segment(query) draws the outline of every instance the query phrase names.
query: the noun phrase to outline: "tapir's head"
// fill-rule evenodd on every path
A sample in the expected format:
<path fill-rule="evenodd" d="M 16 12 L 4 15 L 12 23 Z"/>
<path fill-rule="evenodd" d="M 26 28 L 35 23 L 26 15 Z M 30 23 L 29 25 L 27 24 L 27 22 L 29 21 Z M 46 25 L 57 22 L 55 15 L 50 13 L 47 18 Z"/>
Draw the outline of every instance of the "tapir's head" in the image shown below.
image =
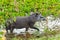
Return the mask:
<path fill-rule="evenodd" d="M 31 15 L 33 18 L 34 19 L 37 21 L 44 20 L 42 21 L 46 20 L 45 17 L 43 17 L 40 13 L 36 12 L 37 13 L 32 13 Z"/>

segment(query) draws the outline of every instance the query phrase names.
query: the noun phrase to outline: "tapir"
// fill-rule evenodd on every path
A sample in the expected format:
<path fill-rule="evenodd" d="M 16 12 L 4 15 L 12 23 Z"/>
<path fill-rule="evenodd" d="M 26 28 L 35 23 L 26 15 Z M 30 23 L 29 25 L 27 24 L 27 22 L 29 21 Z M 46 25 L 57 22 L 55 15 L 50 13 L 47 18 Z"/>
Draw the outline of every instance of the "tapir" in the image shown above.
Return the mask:
<path fill-rule="evenodd" d="M 40 13 L 36 12 L 29 13 L 32 15 L 28 16 L 23 16 L 25 17 L 18 16 L 16 17 L 16 21 L 14 21 L 10 19 L 8 19 L 12 21 L 11 22 L 7 20 L 5 24 L 7 33 L 8 33 L 8 31 L 9 29 L 12 34 L 14 29 L 19 29 L 26 28 L 26 30 L 27 32 L 29 27 L 30 28 L 35 29 L 39 31 L 39 29 L 35 27 L 34 26 L 35 22 L 42 20 L 45 20 L 45 16 L 44 18 Z M 13 18 L 12 17 L 12 19 L 13 19 Z"/>

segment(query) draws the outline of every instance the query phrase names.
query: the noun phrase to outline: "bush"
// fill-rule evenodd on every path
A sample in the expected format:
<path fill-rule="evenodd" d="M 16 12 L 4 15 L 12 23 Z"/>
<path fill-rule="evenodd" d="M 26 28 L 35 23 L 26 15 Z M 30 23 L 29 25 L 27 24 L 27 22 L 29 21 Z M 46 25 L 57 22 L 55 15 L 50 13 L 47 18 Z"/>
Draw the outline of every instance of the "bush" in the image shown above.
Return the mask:
<path fill-rule="evenodd" d="M 2 16 L 2 19 L 5 20 L 9 18 L 10 17 L 23 16 L 25 16 L 25 13 L 28 13 L 28 16 L 31 10 L 35 12 L 36 12 L 38 8 L 38 11 L 42 13 L 43 16 L 46 16 L 52 14 L 56 17 L 57 16 L 59 16 L 60 12 L 60 7 L 59 3 L 60 5 L 60 0 L 0 0 L 0 16 Z M 2 22 L 0 22 L 1 25 Z M 0 20 L 1 21 L 1 18 Z"/>

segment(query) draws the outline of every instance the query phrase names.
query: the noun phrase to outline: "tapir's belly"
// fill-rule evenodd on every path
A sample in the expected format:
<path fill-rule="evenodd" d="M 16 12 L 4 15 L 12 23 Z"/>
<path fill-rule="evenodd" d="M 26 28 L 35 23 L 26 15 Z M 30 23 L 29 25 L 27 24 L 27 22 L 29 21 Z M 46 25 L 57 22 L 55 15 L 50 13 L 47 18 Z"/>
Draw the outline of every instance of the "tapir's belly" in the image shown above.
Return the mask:
<path fill-rule="evenodd" d="M 19 24 L 18 22 L 15 26 L 16 29 L 17 27 L 17 29 L 29 27 L 28 23 L 23 22 L 23 24 L 21 21 Z"/>

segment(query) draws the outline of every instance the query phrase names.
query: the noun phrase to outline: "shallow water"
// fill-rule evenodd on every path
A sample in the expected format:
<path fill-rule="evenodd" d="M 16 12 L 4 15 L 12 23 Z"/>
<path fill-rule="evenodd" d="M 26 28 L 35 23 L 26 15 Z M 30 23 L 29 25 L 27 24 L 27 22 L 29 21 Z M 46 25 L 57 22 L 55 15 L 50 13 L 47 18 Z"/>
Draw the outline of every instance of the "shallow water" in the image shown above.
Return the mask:
<path fill-rule="evenodd" d="M 60 30 L 60 18 L 55 18 L 55 17 L 51 15 L 46 17 L 47 21 L 40 21 L 36 22 L 34 26 L 38 28 L 40 30 L 39 33 L 39 34 L 44 33 L 45 28 L 47 28 L 52 31 L 56 30 Z M 24 28 L 22 29 L 14 29 L 13 33 L 19 34 L 23 33 L 21 34 L 25 34 L 25 30 L 27 29 Z M 37 33 L 36 34 L 38 33 L 37 30 L 29 28 L 28 32 L 31 34 Z"/>
<path fill-rule="evenodd" d="M 47 16 L 46 19 L 48 21 L 40 21 L 36 22 L 34 26 L 37 27 L 40 31 L 39 30 L 40 34 L 44 32 L 45 28 L 47 28 L 52 31 L 55 30 L 59 30 L 60 28 L 60 18 L 55 18 L 54 16 L 50 15 L 51 16 Z M 23 33 L 24 34 L 26 29 L 24 28 L 20 29 L 14 29 L 13 33 L 19 34 Z M 37 33 L 37 30 L 29 28 L 28 32 L 31 34 L 35 33 L 36 31 Z"/>

